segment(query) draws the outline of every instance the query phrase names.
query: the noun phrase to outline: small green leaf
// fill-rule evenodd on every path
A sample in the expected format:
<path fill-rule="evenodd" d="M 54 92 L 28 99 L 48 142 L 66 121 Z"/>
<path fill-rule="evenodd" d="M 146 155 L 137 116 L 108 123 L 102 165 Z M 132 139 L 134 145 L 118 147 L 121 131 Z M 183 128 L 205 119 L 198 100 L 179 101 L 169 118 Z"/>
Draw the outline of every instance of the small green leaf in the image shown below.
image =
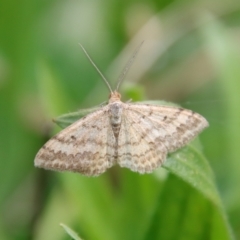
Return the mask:
<path fill-rule="evenodd" d="M 60 223 L 60 226 L 63 227 L 63 228 L 70 237 L 75 240 L 83 240 L 83 239 L 79 237 L 77 233 L 75 232 L 70 228 L 64 224 L 62 223 Z"/>
<path fill-rule="evenodd" d="M 124 84 L 123 93 L 124 98 L 127 99 L 132 99 L 134 101 L 141 101 L 146 98 L 145 96 L 145 92 L 144 87 L 138 84 L 134 84 L 126 81 L 127 83 Z"/>
<path fill-rule="evenodd" d="M 92 108 L 84 109 L 80 110 L 77 112 L 70 113 L 66 114 L 60 116 L 55 119 L 53 119 L 54 122 L 62 128 L 65 128 L 81 118 L 99 109 L 101 107 L 94 107 Z"/>

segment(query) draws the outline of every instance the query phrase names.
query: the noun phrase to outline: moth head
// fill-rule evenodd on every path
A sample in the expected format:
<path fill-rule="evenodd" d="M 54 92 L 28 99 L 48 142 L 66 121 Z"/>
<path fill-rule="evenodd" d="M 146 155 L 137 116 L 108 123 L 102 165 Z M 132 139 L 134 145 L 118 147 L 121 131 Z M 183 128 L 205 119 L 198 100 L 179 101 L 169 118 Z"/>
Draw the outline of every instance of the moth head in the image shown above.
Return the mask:
<path fill-rule="evenodd" d="M 109 98 L 109 103 L 114 103 L 112 102 L 120 101 L 121 98 L 121 94 L 119 92 L 115 91 L 114 91 L 110 93 Z"/>

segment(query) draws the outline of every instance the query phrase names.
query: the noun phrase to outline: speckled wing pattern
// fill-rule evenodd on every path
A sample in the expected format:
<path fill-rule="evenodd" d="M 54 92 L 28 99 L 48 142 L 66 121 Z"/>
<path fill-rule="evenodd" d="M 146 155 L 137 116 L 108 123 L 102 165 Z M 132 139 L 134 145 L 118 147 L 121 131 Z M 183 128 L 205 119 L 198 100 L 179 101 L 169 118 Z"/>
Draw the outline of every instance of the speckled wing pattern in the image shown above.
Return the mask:
<path fill-rule="evenodd" d="M 106 106 L 96 111 L 79 120 L 68 127 L 52 138 L 40 149 L 35 158 L 35 166 L 57 171 L 67 171 L 78 172 L 88 176 L 96 176 L 104 172 L 114 164 L 115 141 L 108 116 L 108 106 Z"/>
<path fill-rule="evenodd" d="M 122 167 L 128 168 L 135 172 L 144 173 L 151 173 L 153 170 L 162 165 L 166 158 L 168 152 L 172 152 L 184 146 L 200 133 L 208 124 L 205 118 L 200 115 L 189 110 L 176 107 L 141 104 L 122 103 L 121 99 L 121 95 L 118 90 L 125 76 L 133 62 L 142 44 L 142 42 L 127 63 L 120 76 L 114 92 L 107 80 L 92 60 L 82 45 L 80 44 L 81 48 L 100 75 L 110 91 L 109 99 L 107 105 L 91 113 L 77 121 L 52 138 L 40 149 L 35 158 L 35 166 L 58 171 L 68 171 L 77 172 L 89 176 L 98 176 L 117 163 Z"/>
<path fill-rule="evenodd" d="M 78 172 L 88 176 L 98 176 L 112 166 L 117 163 L 122 167 L 125 167 L 140 173 L 151 173 L 153 170 L 162 165 L 168 153 L 172 152 L 185 145 L 189 142 L 209 124 L 201 115 L 188 110 L 176 107 L 141 104 L 133 104 L 123 103 L 117 100 L 77 121 L 62 131 L 47 142 L 39 151 L 35 159 L 35 166 L 53 170 Z"/>
<path fill-rule="evenodd" d="M 122 125 L 119 133 L 118 144 L 118 162 L 120 166 L 129 168 L 133 171 L 144 173 L 149 173 L 161 165 L 164 161 L 168 152 L 172 152 L 182 147 L 192 140 L 199 133 L 206 127 L 208 126 L 208 122 L 200 115 L 192 111 L 181 108 L 166 106 L 159 106 L 139 104 L 125 104 L 122 120 Z"/>

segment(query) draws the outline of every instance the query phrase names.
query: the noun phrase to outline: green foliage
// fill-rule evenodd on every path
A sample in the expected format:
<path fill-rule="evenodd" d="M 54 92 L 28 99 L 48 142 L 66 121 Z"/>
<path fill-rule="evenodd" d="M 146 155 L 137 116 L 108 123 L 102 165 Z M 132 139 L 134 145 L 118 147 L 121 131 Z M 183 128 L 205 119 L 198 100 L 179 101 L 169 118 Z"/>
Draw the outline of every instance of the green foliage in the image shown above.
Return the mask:
<path fill-rule="evenodd" d="M 1 0 L 0 5 L 0 181 L 0 239 L 6 240 L 15 239 L 55 240 L 72 238 L 78 239 L 78 233 L 84 240 L 99 239 L 137 239 L 141 240 L 152 239 L 176 240 L 181 239 L 208 239 L 215 240 L 240 239 L 240 193 L 238 184 L 240 180 L 239 141 L 240 70 L 239 45 L 240 12 L 240 1 L 159 1 L 155 0 L 147 1 L 54 1 L 26 0 L 20 4 L 16 1 Z M 78 47 L 78 42 L 82 43 L 98 66 L 107 76 L 112 86 L 116 85 L 117 76 L 135 48 L 143 39 L 144 43 L 122 86 L 123 100 L 141 101 L 147 99 L 163 99 L 167 101 L 180 103 L 184 106 L 202 114 L 210 121 L 210 127 L 198 139 L 186 147 L 170 155 L 162 168 L 157 170 L 152 174 L 140 175 L 118 167 L 114 167 L 98 178 L 87 178 L 77 174 L 67 173 L 56 173 L 34 168 L 33 161 L 36 152 L 57 130 L 51 122 L 51 118 L 83 108 L 87 111 L 76 114 L 68 114 L 54 120 L 64 127 L 89 112 L 89 107 L 97 106 L 108 99 L 108 94 L 106 87 Z M 62 222 L 67 223 L 63 226 L 65 233 L 58 225 Z M 190 107 L 186 102 L 193 102 Z"/>
<path fill-rule="evenodd" d="M 132 235 L 119 236 L 119 239 L 194 239 L 232 239 L 225 215 L 223 211 L 220 199 L 214 183 L 214 179 L 213 174 L 207 161 L 201 153 L 201 144 L 195 140 L 194 143 L 178 151 L 170 156 L 163 166 L 170 173 L 163 182 L 160 192 L 157 187 L 155 192 L 158 192 L 157 203 L 151 205 L 155 206 L 152 217 L 143 225 L 148 226 L 147 230 L 138 226 L 132 230 Z M 83 116 L 95 110 L 90 108 L 88 112 L 85 110 L 70 114 L 66 114 L 59 117 L 55 120 L 58 125 L 66 127 Z M 149 103 L 157 105 L 174 105 L 161 101 L 147 101 L 141 103 Z M 101 208 L 111 208 L 117 214 L 118 209 L 114 210 L 114 206 L 110 206 L 117 200 L 113 198 L 108 201 L 110 205 Z M 148 194 L 142 189 L 138 195 L 138 201 Z M 139 209 L 148 208 L 149 202 L 145 202 Z M 128 213 L 136 204 L 135 202 L 133 206 L 129 206 L 129 210 L 125 209 Z M 114 230 L 115 226 L 110 223 L 109 227 Z M 120 232 L 128 232 L 128 226 L 125 226 L 126 229 Z M 135 190 L 131 198 L 136 199 Z M 139 220 L 142 216 L 142 212 L 138 212 Z M 108 235 L 99 238 L 110 239 Z M 134 220 L 130 222 L 126 221 L 126 225 L 131 224 Z M 137 187 L 142 183 L 135 183 Z M 99 221 L 103 221 L 100 216 Z M 127 193 L 128 196 L 132 194 Z M 98 238 L 96 235 L 94 238 Z"/>

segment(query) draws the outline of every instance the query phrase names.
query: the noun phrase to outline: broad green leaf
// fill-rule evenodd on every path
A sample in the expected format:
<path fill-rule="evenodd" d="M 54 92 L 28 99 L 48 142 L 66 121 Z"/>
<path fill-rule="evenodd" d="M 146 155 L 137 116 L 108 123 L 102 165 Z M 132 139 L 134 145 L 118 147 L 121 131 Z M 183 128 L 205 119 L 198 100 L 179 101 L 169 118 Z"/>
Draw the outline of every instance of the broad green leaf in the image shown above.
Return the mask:
<path fill-rule="evenodd" d="M 216 205 L 221 206 L 219 198 L 215 185 L 214 186 L 213 174 L 208 163 L 204 157 L 193 145 L 188 145 L 190 146 L 185 147 L 170 155 L 166 162 L 164 163 L 163 167 L 170 171 L 172 173 L 185 181 L 191 185 L 191 186 L 199 191 Z"/>
<path fill-rule="evenodd" d="M 203 239 L 216 239 L 223 240 L 232 239 L 229 227 L 226 220 L 214 181 L 214 176 L 208 163 L 201 152 L 201 144 L 196 140 L 185 147 L 170 155 L 162 167 L 169 171 L 169 175 L 165 181 L 161 181 L 160 188 L 156 186 L 157 177 L 154 181 L 149 179 L 156 177 L 161 169 L 156 170 L 156 175 L 148 176 L 140 176 L 127 170 L 121 170 L 124 174 L 121 179 L 122 191 L 122 205 L 125 209 L 115 209 L 109 200 L 108 211 L 112 208 L 118 220 L 122 219 L 116 230 L 117 234 L 116 239 L 174 239 Z M 70 124 L 84 115 L 80 112 L 72 114 L 67 114 L 58 118 L 58 124 L 63 126 L 65 123 Z M 175 104 L 159 101 L 148 101 L 140 103 L 152 104 L 177 106 Z M 98 211 L 98 219 L 104 218 L 104 212 Z M 152 218 L 147 212 L 152 208 L 153 213 Z M 90 113 L 96 109 L 91 109 L 87 112 L 85 109 L 85 113 Z M 126 210 L 128 213 L 128 218 L 123 220 L 126 216 Z M 152 195 L 152 199 L 145 198 Z M 128 230 L 131 224 L 132 230 Z M 109 213 L 108 217 L 113 217 Z M 117 227 L 113 225 L 112 229 Z M 132 190 L 134 185 L 134 193 Z"/>
<path fill-rule="evenodd" d="M 144 239 L 184 240 L 225 240 L 232 239 L 224 216 L 221 207 L 215 205 L 215 204 L 186 182 L 181 180 L 176 176 L 169 174 L 169 176 L 165 183 L 163 190 L 159 196 L 158 201 L 147 232 Z"/>

